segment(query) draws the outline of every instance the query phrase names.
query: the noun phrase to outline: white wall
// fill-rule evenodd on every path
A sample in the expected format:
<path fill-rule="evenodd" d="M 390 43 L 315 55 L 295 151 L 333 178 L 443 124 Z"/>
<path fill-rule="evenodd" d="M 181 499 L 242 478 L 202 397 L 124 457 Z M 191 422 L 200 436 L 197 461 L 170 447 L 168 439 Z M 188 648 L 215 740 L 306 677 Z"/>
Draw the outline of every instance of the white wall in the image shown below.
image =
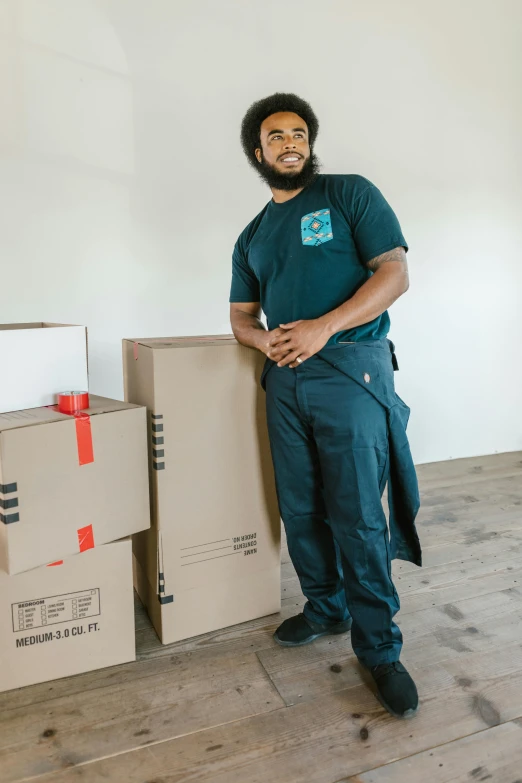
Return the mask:
<path fill-rule="evenodd" d="M 521 395 L 522 203 L 522 58 L 519 45 L 522 19 L 521 0 L 298 0 L 263 0 L 0 0 L 0 180 L 1 322 L 48 319 L 89 325 L 92 391 L 117 396 L 122 394 L 120 343 L 122 337 L 229 332 L 228 305 L 231 248 L 238 234 L 270 197 L 243 159 L 238 140 L 239 122 L 251 102 L 274 91 L 294 91 L 311 101 L 323 125 L 317 149 L 327 172 L 363 173 L 380 187 L 397 211 L 410 244 L 411 290 L 391 311 L 401 370 L 397 377 L 398 391 L 412 407 L 411 440 L 417 462 L 522 449 Z"/>

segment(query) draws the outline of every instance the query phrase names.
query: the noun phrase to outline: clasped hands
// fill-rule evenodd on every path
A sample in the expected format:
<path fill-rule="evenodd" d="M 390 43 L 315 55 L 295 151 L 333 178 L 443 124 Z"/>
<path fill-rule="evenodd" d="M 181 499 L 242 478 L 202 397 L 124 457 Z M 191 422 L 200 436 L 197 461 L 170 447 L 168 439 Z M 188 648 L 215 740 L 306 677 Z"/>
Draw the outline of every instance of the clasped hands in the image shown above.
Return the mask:
<path fill-rule="evenodd" d="M 288 366 L 293 369 L 321 350 L 328 341 L 331 335 L 327 325 L 321 318 L 311 320 L 299 320 L 285 324 L 281 324 L 279 328 L 267 332 L 263 336 L 262 349 L 264 353 L 280 367 Z"/>

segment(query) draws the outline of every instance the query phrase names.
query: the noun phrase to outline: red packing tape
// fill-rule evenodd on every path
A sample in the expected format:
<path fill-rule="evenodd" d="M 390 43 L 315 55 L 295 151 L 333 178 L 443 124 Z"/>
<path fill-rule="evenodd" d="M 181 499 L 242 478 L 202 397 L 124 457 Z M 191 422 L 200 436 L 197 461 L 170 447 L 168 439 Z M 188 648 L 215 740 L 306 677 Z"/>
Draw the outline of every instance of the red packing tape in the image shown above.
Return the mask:
<path fill-rule="evenodd" d="M 81 528 L 77 530 L 79 545 L 79 549 L 80 553 L 88 550 L 94 548 L 94 538 L 92 524 L 85 527 Z"/>
<path fill-rule="evenodd" d="M 58 393 L 58 411 L 62 413 L 71 415 L 79 411 L 89 409 L 89 396 L 88 392 L 68 391 L 66 392 Z"/>
<path fill-rule="evenodd" d="M 80 466 L 93 463 L 94 459 L 92 435 L 90 416 L 85 413 L 74 413 L 75 420 L 78 456 Z"/>

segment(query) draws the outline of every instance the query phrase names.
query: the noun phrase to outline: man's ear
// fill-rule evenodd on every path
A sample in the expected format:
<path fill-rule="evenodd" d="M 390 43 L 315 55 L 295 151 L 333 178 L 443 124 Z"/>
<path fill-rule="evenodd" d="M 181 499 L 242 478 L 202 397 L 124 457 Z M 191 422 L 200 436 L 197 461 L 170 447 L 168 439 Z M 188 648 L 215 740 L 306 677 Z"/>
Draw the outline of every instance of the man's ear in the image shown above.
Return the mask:
<path fill-rule="evenodd" d="M 262 161 L 262 151 L 260 148 L 256 148 L 255 153 L 256 158 L 258 163 L 261 163 Z"/>

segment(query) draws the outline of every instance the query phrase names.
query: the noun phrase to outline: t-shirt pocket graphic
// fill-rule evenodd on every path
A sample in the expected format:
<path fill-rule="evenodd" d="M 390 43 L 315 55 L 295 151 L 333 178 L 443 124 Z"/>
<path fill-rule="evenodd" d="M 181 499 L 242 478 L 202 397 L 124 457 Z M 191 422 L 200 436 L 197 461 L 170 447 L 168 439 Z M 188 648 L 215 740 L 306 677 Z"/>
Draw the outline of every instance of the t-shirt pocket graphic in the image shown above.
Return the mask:
<path fill-rule="evenodd" d="M 301 233 L 303 245 L 318 246 L 333 239 L 330 210 L 328 209 L 323 209 L 306 215 L 301 218 Z"/>

